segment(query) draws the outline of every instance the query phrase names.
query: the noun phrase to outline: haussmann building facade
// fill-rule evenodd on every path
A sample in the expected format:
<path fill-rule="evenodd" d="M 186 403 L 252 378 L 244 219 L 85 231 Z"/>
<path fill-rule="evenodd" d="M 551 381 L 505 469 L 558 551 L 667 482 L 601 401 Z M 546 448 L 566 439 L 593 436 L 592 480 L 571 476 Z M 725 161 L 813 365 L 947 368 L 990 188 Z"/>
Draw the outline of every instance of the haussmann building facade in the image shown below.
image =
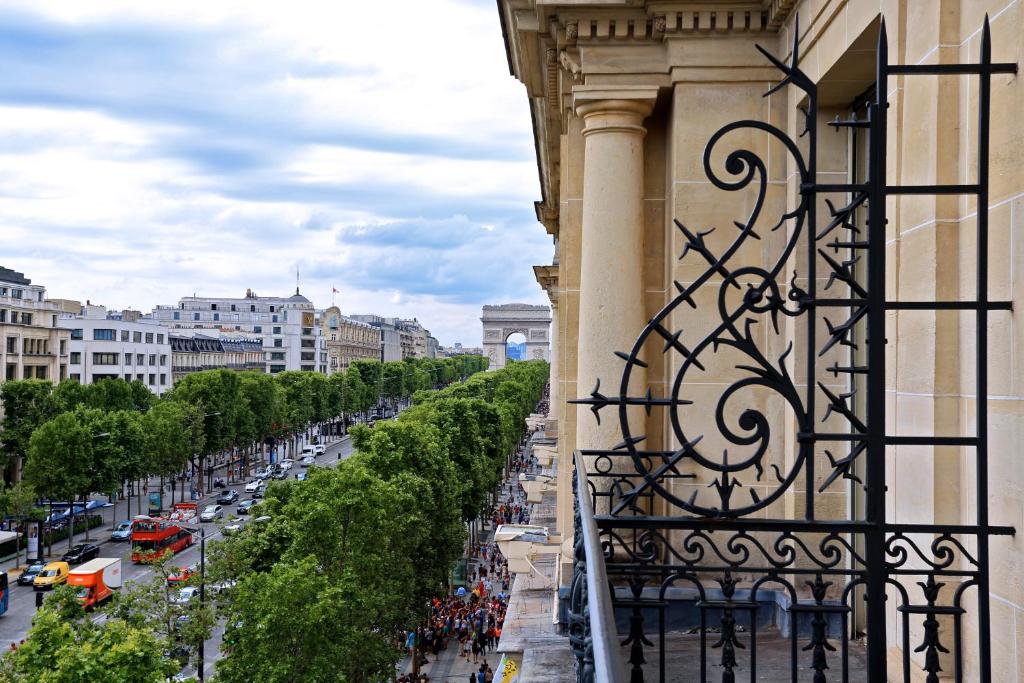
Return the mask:
<path fill-rule="evenodd" d="M 544 589 L 557 593 L 534 620 L 512 591 L 514 622 L 536 624 L 536 639 L 518 632 L 506 648 L 523 681 L 560 680 L 557 648 L 573 658 L 580 680 L 665 681 L 1024 681 L 1024 323 L 1024 85 L 1015 69 L 1024 45 L 1022 0 L 498 1 L 511 74 L 526 86 L 542 184 L 536 216 L 556 245 L 554 262 L 535 268 L 553 306 L 551 411 L 544 434 L 557 438 L 549 531 L 562 542 L 559 566 Z"/>

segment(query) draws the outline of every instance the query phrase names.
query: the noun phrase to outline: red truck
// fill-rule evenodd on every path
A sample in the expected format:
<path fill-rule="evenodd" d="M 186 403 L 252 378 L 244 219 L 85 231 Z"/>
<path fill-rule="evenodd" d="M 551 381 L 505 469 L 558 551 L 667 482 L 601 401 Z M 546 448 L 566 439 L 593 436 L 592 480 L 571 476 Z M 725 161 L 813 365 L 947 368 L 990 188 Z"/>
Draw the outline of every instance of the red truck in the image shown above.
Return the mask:
<path fill-rule="evenodd" d="M 90 610 L 109 598 L 113 595 L 113 591 L 119 589 L 122 584 L 121 558 L 97 558 L 81 565 L 71 570 L 66 583 L 77 588 L 77 596 L 86 610 Z"/>

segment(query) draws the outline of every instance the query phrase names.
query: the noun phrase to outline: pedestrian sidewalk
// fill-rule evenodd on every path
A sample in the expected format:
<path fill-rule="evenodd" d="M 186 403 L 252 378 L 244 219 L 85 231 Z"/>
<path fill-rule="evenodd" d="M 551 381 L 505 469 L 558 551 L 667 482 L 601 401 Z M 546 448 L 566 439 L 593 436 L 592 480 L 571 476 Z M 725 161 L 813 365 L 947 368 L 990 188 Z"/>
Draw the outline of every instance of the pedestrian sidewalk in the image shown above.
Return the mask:
<path fill-rule="evenodd" d="M 500 657 L 495 651 L 480 655 L 477 663 L 473 664 L 472 655 L 468 659 L 460 655 L 460 644 L 457 639 L 451 638 L 447 647 L 436 656 L 431 654 L 427 656 L 428 662 L 420 667 L 420 674 L 427 674 L 431 683 L 442 681 L 469 681 L 469 675 L 478 672 L 481 664 L 485 664 L 495 671 Z M 494 529 L 492 523 L 486 523 L 478 538 L 481 545 L 490 544 L 493 540 Z M 412 657 L 406 656 L 398 663 L 396 675 L 411 674 L 413 670 Z M 468 557 L 467 576 L 472 574 L 472 570 L 477 569 L 486 562 L 482 557 Z M 495 591 L 501 587 L 499 581 Z"/>

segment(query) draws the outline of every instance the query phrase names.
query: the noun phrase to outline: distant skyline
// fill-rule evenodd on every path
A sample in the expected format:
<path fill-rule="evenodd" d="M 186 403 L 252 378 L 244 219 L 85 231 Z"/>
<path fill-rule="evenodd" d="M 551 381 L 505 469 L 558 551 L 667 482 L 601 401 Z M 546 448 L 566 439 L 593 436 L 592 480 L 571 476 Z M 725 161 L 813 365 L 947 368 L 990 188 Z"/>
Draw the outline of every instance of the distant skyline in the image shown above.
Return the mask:
<path fill-rule="evenodd" d="M 84 3 L 13 0 L 0 9 L 0 219 L 5 251 L 0 263 L 47 287 L 49 296 L 146 311 L 188 295 L 241 297 L 249 287 L 261 295 L 285 296 L 294 292 L 296 265 L 301 269 L 301 290 L 319 309 L 331 305 L 333 287 L 342 312 L 418 318 L 444 344 L 480 344 L 480 306 L 489 303 L 547 303 L 530 266 L 551 261 L 553 245 L 533 216 L 532 202 L 540 197 L 526 92 L 509 74 L 496 9 L 491 0 L 402 0 L 383 8 L 367 3 L 275 2 L 145 4 L 99 0 Z"/>

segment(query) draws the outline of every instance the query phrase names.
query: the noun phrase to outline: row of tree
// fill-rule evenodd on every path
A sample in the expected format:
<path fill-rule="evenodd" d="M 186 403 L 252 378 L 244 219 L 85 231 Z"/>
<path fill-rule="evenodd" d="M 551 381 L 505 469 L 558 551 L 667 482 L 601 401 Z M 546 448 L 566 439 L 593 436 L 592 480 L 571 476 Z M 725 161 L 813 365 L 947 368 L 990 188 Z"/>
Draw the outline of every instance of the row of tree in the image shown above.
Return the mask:
<path fill-rule="evenodd" d="M 512 364 L 494 373 L 481 373 L 444 390 L 417 393 L 413 405 L 395 420 L 352 429 L 356 453 L 334 469 L 314 469 L 306 482 L 289 481 L 272 484 L 258 511 L 271 521 L 246 528 L 241 534 L 213 546 L 211 568 L 214 581 L 235 582 L 231 601 L 222 607 L 230 649 L 217 666 L 217 680 L 229 683 L 248 681 L 362 681 L 389 680 L 401 655 L 400 631 L 422 618 L 421 607 L 446 584 L 454 562 L 461 556 L 467 532 L 466 522 L 484 511 L 510 454 L 524 434 L 526 418 L 541 397 L 549 370 L 542 360 Z"/>
<path fill-rule="evenodd" d="M 166 558 L 155 563 L 153 580 L 124 588 L 107 609 L 106 620 L 84 620 L 70 589 L 56 591 L 37 615 L 27 642 L 0 660 L 0 682 L 84 682 L 101 679 L 158 683 L 179 667 L 167 655 L 195 658 L 198 643 L 206 639 L 217 616 L 226 622 L 225 656 L 218 664 L 217 681 L 388 681 L 401 651 L 397 633 L 420 617 L 417 610 L 443 583 L 465 540 L 464 520 L 484 510 L 488 488 L 496 484 L 507 457 L 523 434 L 525 418 L 541 395 L 548 371 L 546 363 L 514 363 L 495 373 L 481 373 L 444 390 L 417 393 L 414 405 L 395 420 L 353 429 L 357 452 L 335 469 L 312 468 L 308 481 L 273 482 L 258 512 L 270 521 L 250 525 L 239 535 L 212 546 L 207 578 L 208 604 L 178 602 L 165 581 L 173 568 Z"/>
<path fill-rule="evenodd" d="M 285 372 L 275 375 L 225 370 L 203 371 L 186 376 L 161 398 L 154 397 L 142 383 L 110 378 L 89 386 L 66 380 L 55 386 L 43 380 L 10 381 L 0 386 L 0 400 L 5 410 L 1 440 L 9 464 L 24 462 L 22 491 L 28 486 L 35 497 L 68 501 L 97 492 L 116 494 L 124 490 L 135 491 L 136 510 L 142 514 L 147 480 L 154 476 L 172 482 L 172 503 L 177 493 L 178 474 L 190 467 L 197 473 L 196 486 L 201 489 L 209 458 L 215 454 L 232 453 L 240 470 L 246 471 L 269 444 L 280 443 L 282 449 L 311 427 L 372 410 L 380 401 L 401 401 L 417 391 L 442 386 L 486 368 L 486 359 L 475 355 L 446 359 L 410 359 L 392 363 L 359 360 L 346 372 L 329 375 L 307 372 Z M 0 512 L 23 518 L 29 514 L 12 506 Z"/>

